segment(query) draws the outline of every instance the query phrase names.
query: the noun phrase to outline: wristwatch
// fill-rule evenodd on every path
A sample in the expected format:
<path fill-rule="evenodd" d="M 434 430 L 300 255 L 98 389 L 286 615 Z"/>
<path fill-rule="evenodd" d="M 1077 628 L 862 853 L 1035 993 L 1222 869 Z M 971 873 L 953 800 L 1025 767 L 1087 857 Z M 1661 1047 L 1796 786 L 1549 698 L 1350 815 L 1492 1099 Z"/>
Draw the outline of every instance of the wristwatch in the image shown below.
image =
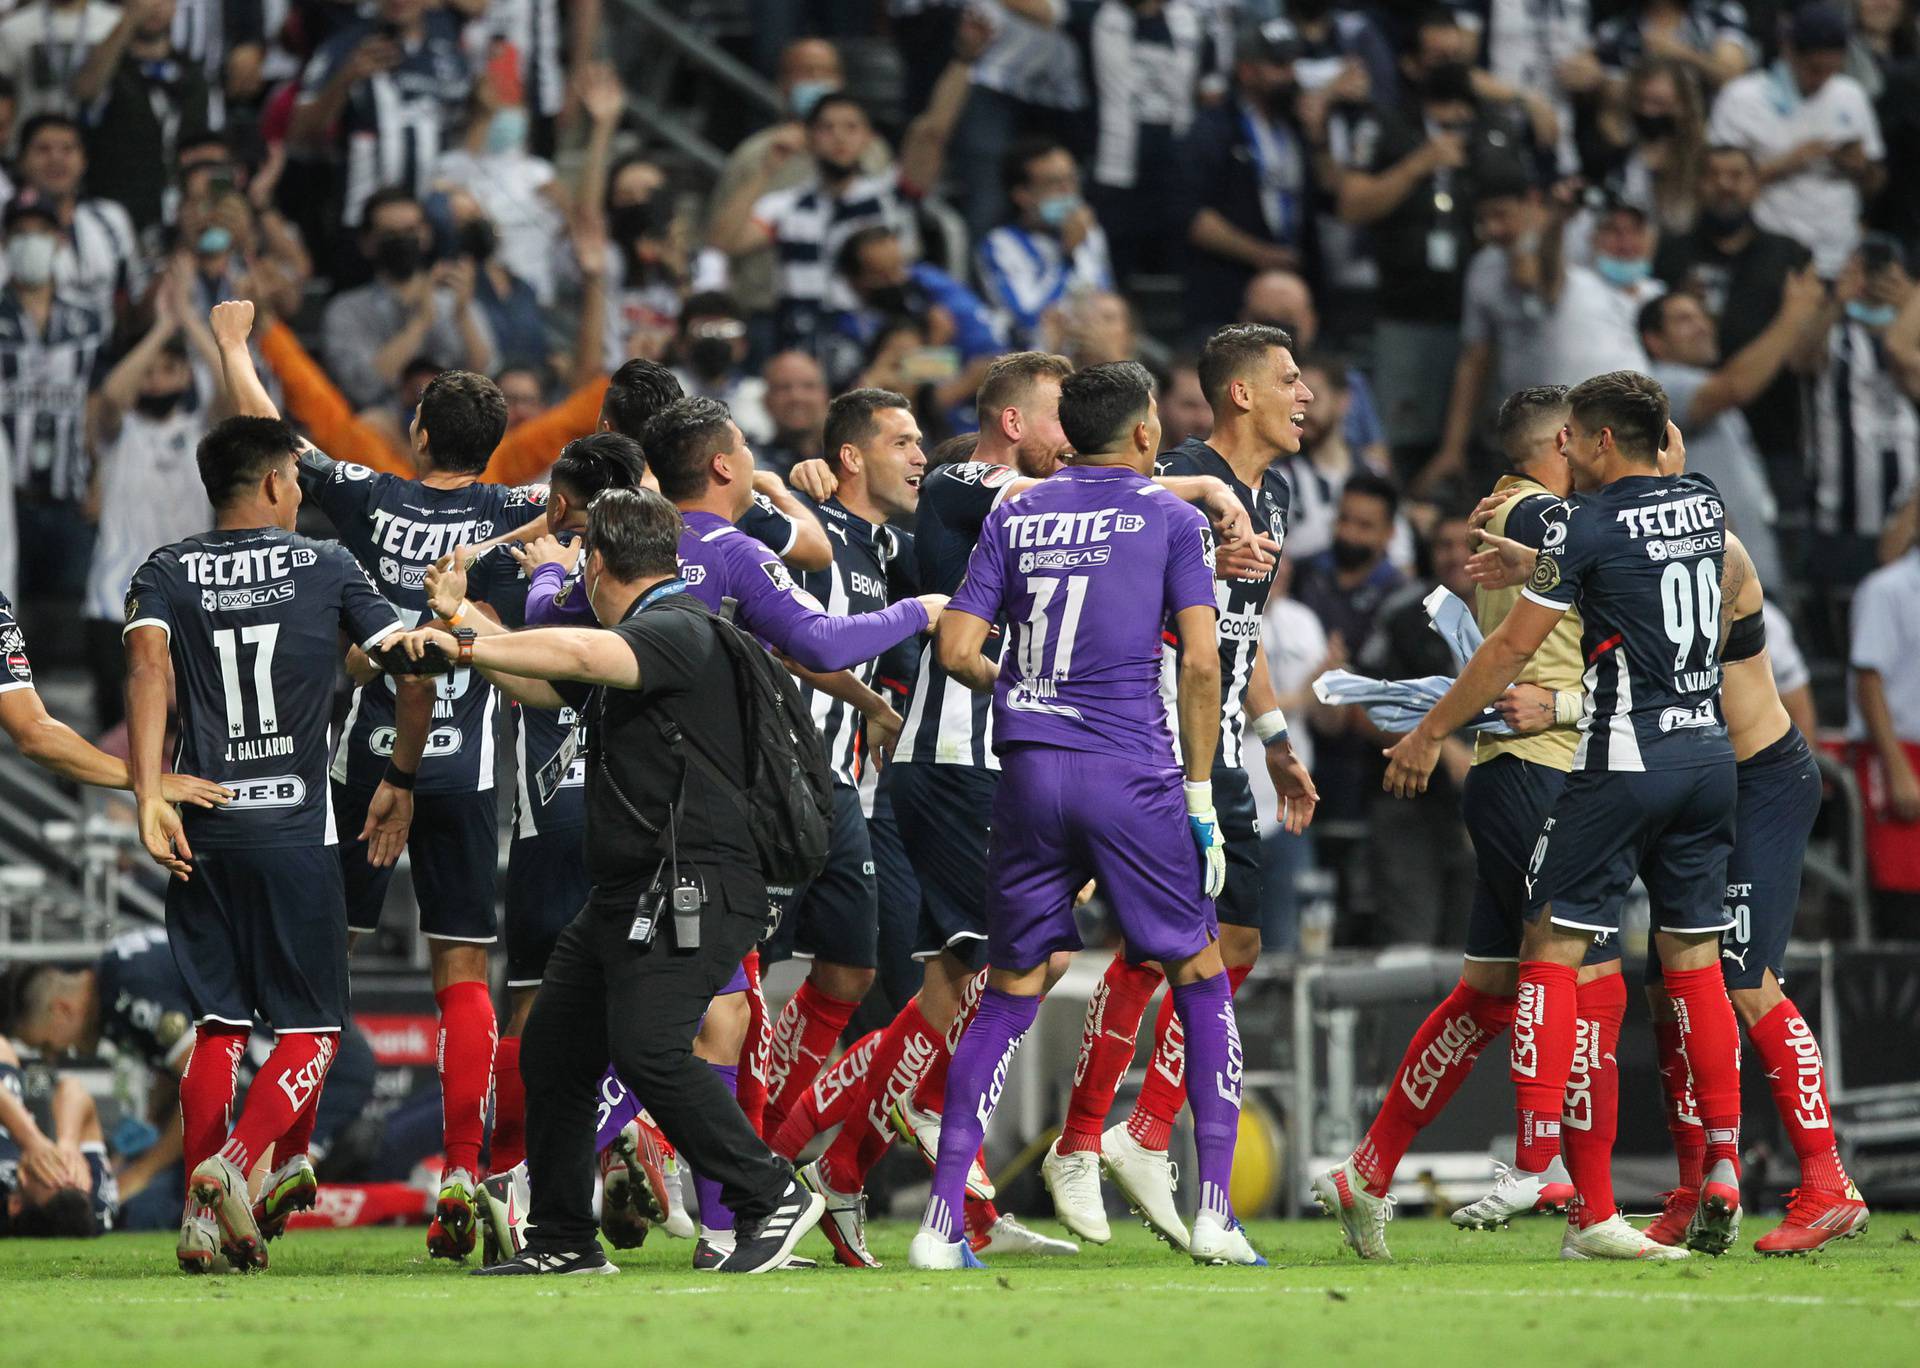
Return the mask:
<path fill-rule="evenodd" d="M 458 645 L 457 665 L 464 667 L 470 666 L 472 662 L 474 644 L 477 638 L 477 632 L 469 627 L 459 627 L 454 630 L 453 634 Z"/>

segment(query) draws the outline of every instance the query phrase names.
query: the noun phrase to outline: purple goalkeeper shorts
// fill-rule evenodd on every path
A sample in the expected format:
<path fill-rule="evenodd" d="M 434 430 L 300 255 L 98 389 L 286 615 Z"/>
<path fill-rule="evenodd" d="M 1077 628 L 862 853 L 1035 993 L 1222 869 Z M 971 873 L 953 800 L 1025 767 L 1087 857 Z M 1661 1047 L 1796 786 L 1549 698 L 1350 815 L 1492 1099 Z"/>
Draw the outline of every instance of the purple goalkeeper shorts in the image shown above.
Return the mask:
<path fill-rule="evenodd" d="M 1180 773 L 1175 767 L 1032 744 L 1010 748 L 1001 755 L 1001 776 L 994 800 L 986 901 L 989 964 L 1012 971 L 1041 965 L 1053 951 L 1082 949 L 1073 912 L 1073 897 L 1090 878 L 1098 881 L 1100 896 L 1115 913 L 1133 961 L 1181 959 L 1201 951 L 1218 933 L 1213 903 L 1204 896 L 1199 855 L 1189 833 Z"/>

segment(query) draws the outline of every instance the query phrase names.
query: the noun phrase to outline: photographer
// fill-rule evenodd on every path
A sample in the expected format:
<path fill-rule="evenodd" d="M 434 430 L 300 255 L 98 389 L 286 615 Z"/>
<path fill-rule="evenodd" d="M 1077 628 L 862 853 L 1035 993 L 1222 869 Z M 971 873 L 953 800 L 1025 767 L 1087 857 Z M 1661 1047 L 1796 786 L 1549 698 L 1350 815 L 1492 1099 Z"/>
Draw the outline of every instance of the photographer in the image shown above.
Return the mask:
<path fill-rule="evenodd" d="M 735 1250 L 718 1267 L 725 1273 L 779 1268 L 824 1207 L 760 1141 L 716 1074 L 692 1055 L 692 1041 L 709 1003 L 767 927 L 768 906 L 758 855 L 741 819 L 747 762 L 737 679 L 717 623 L 677 576 L 682 519 L 665 498 L 646 490 L 608 490 L 588 511 L 584 580 L 596 617 L 608 630 L 556 628 L 485 637 L 427 629 L 404 638 L 405 653 L 418 662 L 433 653 L 474 668 L 526 706 L 580 711 L 587 723 L 587 868 L 593 884 L 586 906 L 557 941 L 523 1037 L 521 1071 L 528 1092 L 526 1145 L 532 1192 L 532 1235 L 520 1257 L 480 1271 L 489 1274 L 613 1272 L 593 1233 L 594 1092 L 609 1062 L 630 1082 L 673 1145 L 692 1166 L 718 1181 L 738 1224 Z M 677 735 L 687 761 L 662 765 L 663 739 Z"/>

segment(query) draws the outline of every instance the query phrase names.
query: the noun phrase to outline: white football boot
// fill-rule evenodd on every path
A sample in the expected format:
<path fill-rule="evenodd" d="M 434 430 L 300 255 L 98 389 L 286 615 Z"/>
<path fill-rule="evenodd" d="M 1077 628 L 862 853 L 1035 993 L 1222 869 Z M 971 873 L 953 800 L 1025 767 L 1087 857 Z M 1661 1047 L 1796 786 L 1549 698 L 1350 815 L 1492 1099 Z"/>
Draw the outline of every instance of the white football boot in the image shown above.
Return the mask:
<path fill-rule="evenodd" d="M 1058 1219 L 1074 1234 L 1091 1243 L 1105 1245 L 1112 1237 L 1100 1187 L 1101 1165 L 1099 1155 L 1088 1151 L 1060 1153 L 1057 1143 L 1048 1150 L 1042 1162 L 1042 1179 L 1053 1199 Z"/>

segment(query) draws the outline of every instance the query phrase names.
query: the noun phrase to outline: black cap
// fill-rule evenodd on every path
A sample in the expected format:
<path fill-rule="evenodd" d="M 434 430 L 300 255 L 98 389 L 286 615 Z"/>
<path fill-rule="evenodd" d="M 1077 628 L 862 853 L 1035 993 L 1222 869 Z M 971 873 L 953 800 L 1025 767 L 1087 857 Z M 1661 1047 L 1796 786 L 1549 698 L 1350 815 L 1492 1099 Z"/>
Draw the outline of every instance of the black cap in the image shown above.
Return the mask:
<path fill-rule="evenodd" d="M 1846 49 L 1850 40 L 1846 15 L 1836 6 L 1820 3 L 1802 5 L 1794 11 L 1789 25 L 1788 40 L 1790 46 L 1797 52 L 1833 51 Z"/>
<path fill-rule="evenodd" d="M 31 218 L 39 219 L 55 229 L 59 228 L 59 215 L 54 205 L 31 189 L 19 191 L 7 204 L 0 220 L 6 231 L 11 232 L 19 221 Z"/>
<path fill-rule="evenodd" d="M 1274 18 L 1242 30 L 1236 46 L 1238 60 L 1265 61 L 1282 64 L 1294 62 L 1301 54 L 1303 45 L 1296 27 L 1286 18 Z"/>

